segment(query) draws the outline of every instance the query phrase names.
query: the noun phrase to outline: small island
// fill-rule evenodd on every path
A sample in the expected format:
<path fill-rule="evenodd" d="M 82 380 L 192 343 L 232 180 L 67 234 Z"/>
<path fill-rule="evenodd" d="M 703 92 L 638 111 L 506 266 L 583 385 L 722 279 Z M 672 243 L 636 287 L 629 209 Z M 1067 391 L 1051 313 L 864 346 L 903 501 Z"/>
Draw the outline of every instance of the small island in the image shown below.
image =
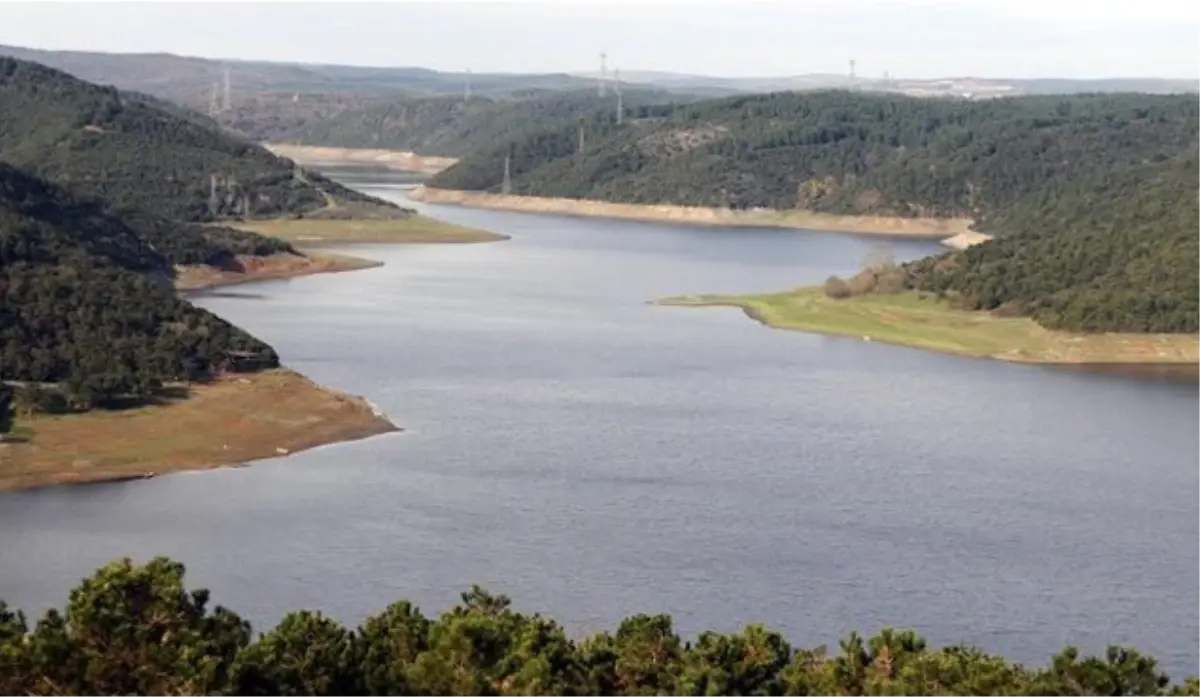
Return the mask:
<path fill-rule="evenodd" d="M 1018 362 L 1056 364 L 1123 363 L 1196 363 L 1200 358 L 1200 345 L 1197 334 L 1079 333 L 1046 329 L 1028 317 L 1010 317 L 999 313 L 954 309 L 949 302 L 931 294 L 912 291 L 893 293 L 870 293 L 840 298 L 831 297 L 823 287 L 804 287 L 783 292 L 753 295 L 691 295 L 661 299 L 655 304 L 675 306 L 718 306 L 739 307 L 750 317 L 770 327 L 855 338 L 972 357 L 981 357 Z"/>

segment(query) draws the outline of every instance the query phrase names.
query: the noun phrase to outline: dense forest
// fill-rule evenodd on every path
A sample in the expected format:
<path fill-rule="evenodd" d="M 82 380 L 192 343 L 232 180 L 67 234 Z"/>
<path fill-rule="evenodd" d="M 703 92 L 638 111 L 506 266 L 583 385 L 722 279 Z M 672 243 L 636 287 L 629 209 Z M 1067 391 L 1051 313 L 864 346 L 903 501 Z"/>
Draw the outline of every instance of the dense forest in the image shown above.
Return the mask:
<path fill-rule="evenodd" d="M 31 630 L 24 616 L 0 603 L 0 693 L 37 695 L 86 694 L 369 695 L 971 695 L 1196 695 L 1200 689 L 1194 677 L 1173 685 L 1152 659 L 1128 648 L 1113 646 L 1103 656 L 1085 656 L 1068 646 L 1042 667 L 1027 667 L 967 646 L 932 648 L 914 632 L 885 629 L 869 639 L 852 633 L 835 648 L 794 649 L 782 635 L 757 624 L 729 634 L 706 632 L 687 642 L 675 632 L 670 615 L 633 615 L 615 629 L 575 641 L 552 618 L 513 610 L 509 599 L 474 586 L 453 609 L 431 619 L 409 602 L 397 601 L 353 630 L 316 611 L 288 613 L 276 627 L 255 637 L 248 623 L 226 607 L 208 608 L 209 592 L 186 590 L 183 565 L 162 557 L 140 566 L 124 560 L 103 567 L 73 590 L 65 610 L 50 609 Z"/>
<path fill-rule="evenodd" d="M 475 151 L 493 149 L 497 144 L 518 140 L 538 131 L 574 123 L 582 116 L 606 110 L 615 114 L 618 99 L 611 90 L 602 98 L 595 89 L 564 91 L 522 91 L 495 98 L 475 95 L 465 101 L 463 95 L 417 98 L 383 98 L 371 95 L 325 94 L 308 95 L 268 94 L 248 95 L 230 111 L 217 115 L 220 123 L 252 140 L 264 142 L 297 142 L 302 144 L 360 148 L 378 148 L 417 152 L 423 155 L 459 157 Z M 621 99 L 626 109 L 675 100 L 695 101 L 658 90 L 626 88 Z"/>
<path fill-rule="evenodd" d="M 0 381 L 19 383 L 13 402 L 20 411 L 81 409 L 147 399 L 155 395 L 167 381 L 206 379 L 221 370 L 259 369 L 279 365 L 274 349 L 221 319 L 177 297 L 171 282 L 172 262 L 122 220 L 107 214 L 99 202 L 77 198 L 63 189 L 0 162 Z M 0 420 L 10 416 L 5 408 Z"/>
<path fill-rule="evenodd" d="M 507 155 L 511 158 L 513 192 L 520 194 L 738 208 L 804 209 L 834 213 L 974 218 L 976 228 L 1001 238 L 958 256 L 912 266 L 911 286 L 957 295 L 966 306 L 987 310 L 1001 307 L 1030 315 L 1048 327 L 1093 331 L 1197 331 L 1197 173 L 1194 155 L 1200 142 L 1200 106 L 1194 96 L 1112 95 L 1049 96 L 977 101 L 930 100 L 840 92 L 759 95 L 681 105 L 637 108 L 635 117 L 618 126 L 609 114 L 594 114 L 581 123 L 545 130 L 516 142 L 468 156 L 430 181 L 434 187 L 499 191 Z"/>

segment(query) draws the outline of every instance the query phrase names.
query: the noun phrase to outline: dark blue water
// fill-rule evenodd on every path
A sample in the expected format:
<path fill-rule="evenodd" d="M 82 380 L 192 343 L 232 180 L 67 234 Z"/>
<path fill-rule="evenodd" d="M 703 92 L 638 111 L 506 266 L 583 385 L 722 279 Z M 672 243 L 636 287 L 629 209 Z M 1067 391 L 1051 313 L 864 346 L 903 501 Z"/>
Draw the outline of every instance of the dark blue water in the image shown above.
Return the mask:
<path fill-rule="evenodd" d="M 766 329 L 733 310 L 652 307 L 645 301 L 671 294 L 782 289 L 854 270 L 877 240 L 782 231 L 704 229 L 449 209 L 436 215 L 513 235 L 510 242 L 460 246 L 363 247 L 357 253 L 386 261 L 379 269 L 259 284 L 258 299 L 212 296 L 200 302 L 275 345 L 290 365 L 325 384 L 370 397 L 406 432 L 324 448 L 247 468 L 173 475 L 143 482 L 0 495 L 0 597 L 29 610 L 61 602 L 78 579 L 112 556 L 168 554 L 187 562 L 192 581 L 263 627 L 293 608 L 321 608 L 350 623 L 404 595 L 436 613 L 474 581 L 511 595 L 519 607 L 550 613 L 576 632 L 613 628 L 621 617 L 640 611 L 670 611 L 684 632 L 762 621 L 783 630 L 798 645 L 832 644 L 851 630 L 873 632 L 886 625 L 915 627 L 936 644 L 966 642 L 1037 664 L 1070 641 L 1094 652 L 1110 642 L 1127 642 L 1156 655 L 1175 676 L 1198 670 L 1197 387 L 958 358 L 876 344 Z M 887 243 L 900 259 L 937 250 L 928 242 Z"/>

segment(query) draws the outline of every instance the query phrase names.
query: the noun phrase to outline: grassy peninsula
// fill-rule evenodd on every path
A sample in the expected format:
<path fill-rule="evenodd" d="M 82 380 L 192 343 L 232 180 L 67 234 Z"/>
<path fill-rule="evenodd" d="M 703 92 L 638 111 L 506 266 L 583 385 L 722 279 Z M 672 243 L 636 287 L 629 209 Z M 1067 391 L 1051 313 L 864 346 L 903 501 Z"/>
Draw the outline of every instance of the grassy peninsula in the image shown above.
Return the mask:
<path fill-rule="evenodd" d="M 1047 329 L 1026 317 L 1001 317 L 993 313 L 955 309 L 947 301 L 913 291 L 891 294 L 873 293 L 838 299 L 830 298 L 822 287 L 811 287 L 776 293 L 756 295 L 693 295 L 661 299 L 658 304 L 680 306 L 726 306 L 742 308 L 753 319 L 775 328 L 849 337 L 967 356 L 1033 363 L 1196 363 L 1200 358 L 1200 337 L 1194 334 L 1104 333 L 1083 334 Z"/>
<path fill-rule="evenodd" d="M 508 189 L 528 210 L 568 203 L 576 208 L 702 211 L 713 221 L 803 219 L 806 214 L 903 219 L 916 230 L 931 220 L 971 221 L 971 235 L 948 233 L 943 241 L 958 250 L 906 266 L 908 287 L 957 298 L 965 308 L 1025 315 L 1047 328 L 1074 332 L 1195 333 L 1198 328 L 1198 166 L 1200 108 L 1193 96 L 1133 94 L 1048 95 L 976 101 L 908 98 L 890 95 L 830 91 L 755 95 L 633 108 L 620 121 L 610 110 L 465 156 L 426 182 L 431 190 L 452 190 L 466 202 L 518 205 L 513 197 L 488 198 L 504 191 L 506 161 L 511 175 Z"/>

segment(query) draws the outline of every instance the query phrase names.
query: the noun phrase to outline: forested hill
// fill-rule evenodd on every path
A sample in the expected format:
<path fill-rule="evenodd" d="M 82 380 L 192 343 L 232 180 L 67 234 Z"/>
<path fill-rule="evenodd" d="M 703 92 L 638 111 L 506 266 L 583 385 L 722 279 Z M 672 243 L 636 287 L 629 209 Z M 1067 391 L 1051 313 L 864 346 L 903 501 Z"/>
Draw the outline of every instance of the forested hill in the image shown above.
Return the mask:
<path fill-rule="evenodd" d="M 35 63 L 0 57 L 0 159 L 78 192 L 102 198 L 120 212 L 132 211 L 173 221 L 206 221 L 234 215 L 257 217 L 310 212 L 326 206 L 329 196 L 347 201 L 368 199 L 315 174 L 298 177 L 292 162 L 277 157 L 261 147 L 207 125 L 202 117 L 185 117 L 176 109 L 165 109 L 152 98 L 124 96 L 114 88 L 98 86 Z"/>
<path fill-rule="evenodd" d="M 0 381 L 61 384 L 62 390 L 17 389 L 18 407 L 58 410 L 69 405 L 53 406 L 56 397 L 78 409 L 103 405 L 115 399 L 141 399 L 153 394 L 165 381 L 207 377 L 223 367 L 264 368 L 279 364 L 275 350 L 221 319 L 178 298 L 170 282 L 171 263 L 124 222 L 105 213 L 97 202 L 79 199 L 62 189 L 0 162 Z"/>
<path fill-rule="evenodd" d="M 530 90 L 493 98 L 477 95 L 465 100 L 463 95 L 416 98 L 353 94 L 255 94 L 241 98 L 231 111 L 216 115 L 221 124 L 257 142 L 283 142 L 356 148 L 379 148 L 417 152 L 423 155 L 459 157 L 477 150 L 487 150 L 545 129 L 576 123 L 580 117 L 603 110 L 615 113 L 618 98 L 611 90 L 603 97 L 593 89 L 564 91 Z M 621 98 L 625 108 L 675 101 L 696 101 L 660 90 L 628 87 Z"/>
<path fill-rule="evenodd" d="M 513 190 L 519 194 L 589 198 L 635 203 L 667 203 L 705 206 L 802 208 L 840 213 L 876 213 L 906 216 L 971 216 L 986 227 L 989 214 L 1031 193 L 1095 177 L 1121 167 L 1196 150 L 1199 110 L 1195 96 L 1099 95 L 1031 97 L 973 102 L 909 98 L 840 92 L 759 95 L 673 106 L 637 108 L 619 127 L 610 113 L 593 114 L 583 126 L 584 146 L 580 152 L 580 127 L 575 123 L 531 135 L 512 146 Z M 499 190 L 507 144 L 469 156 L 431 180 L 431 186 L 473 190 Z"/>
<path fill-rule="evenodd" d="M 584 146 L 581 152 L 579 125 L 547 130 L 511 145 L 469 156 L 429 181 L 433 187 L 498 191 L 502 184 L 505 156 L 511 153 L 513 193 L 629 202 L 811 210 L 844 213 L 975 218 L 977 228 L 1000 238 L 962 254 L 910 266 L 912 286 L 953 296 L 969 308 L 1027 313 L 1047 327 L 1091 331 L 1197 332 L 1197 203 L 1200 106 L 1194 96 L 1096 95 L 1029 97 L 978 102 L 930 100 L 830 92 L 817 94 L 776 94 L 640 110 L 620 127 L 606 115 L 595 115 L 583 124 Z"/>

